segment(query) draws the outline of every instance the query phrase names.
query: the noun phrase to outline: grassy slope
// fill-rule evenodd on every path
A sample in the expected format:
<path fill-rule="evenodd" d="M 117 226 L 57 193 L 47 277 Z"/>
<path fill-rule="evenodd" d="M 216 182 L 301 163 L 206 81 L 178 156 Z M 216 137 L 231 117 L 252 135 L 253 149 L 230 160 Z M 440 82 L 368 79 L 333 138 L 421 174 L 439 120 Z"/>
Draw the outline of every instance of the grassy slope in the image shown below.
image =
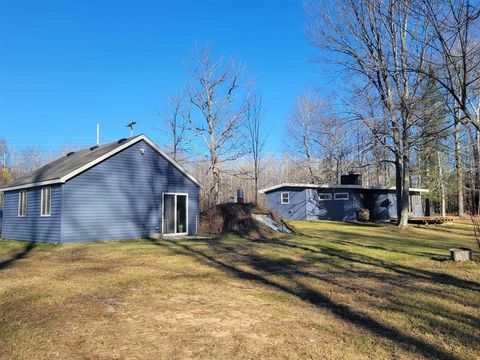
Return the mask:
<path fill-rule="evenodd" d="M 82 358 L 101 359 L 126 358 L 279 358 L 302 359 L 433 358 L 474 359 L 480 352 L 480 266 L 479 262 L 455 263 L 444 260 L 452 246 L 474 246 L 468 223 L 414 229 L 400 233 L 392 226 L 353 225 L 331 222 L 293 222 L 302 234 L 273 239 L 269 238 L 251 239 L 233 236 L 214 240 L 147 240 L 58 246 L 45 244 L 35 245 L 10 241 L 0 241 L 0 358 Z"/>

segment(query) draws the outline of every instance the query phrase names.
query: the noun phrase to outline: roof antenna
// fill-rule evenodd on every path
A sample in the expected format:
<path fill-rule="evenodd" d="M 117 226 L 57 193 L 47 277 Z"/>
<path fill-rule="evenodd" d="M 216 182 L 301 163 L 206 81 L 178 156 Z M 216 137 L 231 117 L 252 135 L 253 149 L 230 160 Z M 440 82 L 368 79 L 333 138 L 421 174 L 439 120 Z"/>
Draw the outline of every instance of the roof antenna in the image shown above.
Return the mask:
<path fill-rule="evenodd" d="M 136 125 L 136 121 L 133 121 L 131 122 L 127 125 L 125 126 L 128 127 L 130 128 L 130 137 L 133 137 L 135 125 Z"/>
<path fill-rule="evenodd" d="M 96 146 L 99 146 L 100 140 L 100 125 L 101 124 L 97 123 L 96 128 Z"/>

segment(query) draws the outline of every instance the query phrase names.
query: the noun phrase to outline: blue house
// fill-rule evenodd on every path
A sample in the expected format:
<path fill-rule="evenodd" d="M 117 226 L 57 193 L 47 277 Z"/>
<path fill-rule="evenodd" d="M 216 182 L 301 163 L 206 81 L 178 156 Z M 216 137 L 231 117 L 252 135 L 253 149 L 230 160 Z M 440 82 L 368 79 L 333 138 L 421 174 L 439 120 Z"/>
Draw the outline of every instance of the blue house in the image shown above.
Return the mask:
<path fill-rule="evenodd" d="M 266 205 L 271 211 L 279 213 L 286 220 L 324 220 L 355 221 L 359 210 L 365 208 L 369 210 L 371 221 L 382 221 L 397 218 L 396 189 L 391 187 L 379 186 L 363 186 L 356 180 L 352 183 L 347 183 L 350 175 L 341 178 L 348 180 L 341 184 L 335 185 L 324 185 L 284 183 L 260 190 L 265 196 Z M 422 195 L 429 190 L 411 188 L 409 198 L 411 215 L 418 216 L 423 216 Z"/>
<path fill-rule="evenodd" d="M 19 179 L 0 190 L 4 192 L 2 238 L 41 242 L 68 243 L 134 238 L 163 235 L 177 235 L 196 234 L 199 227 L 199 182 L 180 165 L 161 150 L 157 145 L 144 135 L 134 137 L 70 153 Z"/>

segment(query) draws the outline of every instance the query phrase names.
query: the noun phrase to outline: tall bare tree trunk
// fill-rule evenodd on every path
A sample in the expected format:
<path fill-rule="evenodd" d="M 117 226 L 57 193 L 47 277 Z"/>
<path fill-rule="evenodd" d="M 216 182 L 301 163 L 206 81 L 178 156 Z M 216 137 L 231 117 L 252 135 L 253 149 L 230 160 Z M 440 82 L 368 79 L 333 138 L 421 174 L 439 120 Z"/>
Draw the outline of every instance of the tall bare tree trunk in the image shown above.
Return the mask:
<path fill-rule="evenodd" d="M 313 162 L 312 157 L 310 153 L 310 150 L 307 137 L 304 136 L 303 139 L 303 144 L 305 155 L 307 159 L 307 165 L 309 173 L 310 183 L 313 184 L 316 182 L 315 179 L 315 173 L 313 168 L 312 163 Z"/>
<path fill-rule="evenodd" d="M 440 184 L 439 182 L 440 187 L 441 201 L 441 216 L 444 217 L 446 216 L 446 207 L 445 190 L 445 186 L 443 176 L 443 167 L 441 158 L 440 151 L 437 150 L 437 158 L 439 170 L 439 178 Z"/>
<path fill-rule="evenodd" d="M 477 197 L 477 215 L 479 215 L 480 213 L 480 132 L 479 130 L 475 128 L 476 136 L 476 147 L 475 152 L 476 156 L 474 156 L 475 160 L 475 195 L 473 195 Z"/>
<path fill-rule="evenodd" d="M 401 214 L 402 208 L 402 193 L 403 195 L 402 188 L 403 185 L 402 180 L 402 166 L 399 158 L 398 157 L 395 161 L 395 169 L 396 177 L 395 175 L 396 191 L 396 195 L 397 225 L 400 225 Z"/>
<path fill-rule="evenodd" d="M 401 182 L 402 180 L 401 201 L 401 207 L 399 223 L 399 227 L 402 228 L 408 227 L 409 207 L 410 178 L 410 163 L 408 151 L 405 150 L 403 157 L 402 168 L 402 177 Z"/>
<path fill-rule="evenodd" d="M 218 166 L 218 157 L 215 151 L 216 147 L 216 142 L 215 138 L 211 132 L 210 135 L 210 167 L 212 175 L 212 186 L 210 190 L 210 193 L 212 204 L 219 204 L 220 202 L 219 193 L 220 195 L 220 187 L 221 181 L 220 170 Z"/>
<path fill-rule="evenodd" d="M 258 190 L 259 192 L 258 183 L 258 178 L 259 168 L 257 163 L 255 163 L 255 173 L 256 175 L 254 177 L 254 193 L 255 191 L 254 198 L 254 202 L 255 206 L 258 206 Z"/>
<path fill-rule="evenodd" d="M 460 149 L 460 124 L 458 120 L 455 120 L 454 137 L 455 166 L 457 174 L 457 180 L 458 202 L 458 217 L 464 217 L 464 193 L 463 189 L 464 179 L 463 170 L 461 162 Z"/>

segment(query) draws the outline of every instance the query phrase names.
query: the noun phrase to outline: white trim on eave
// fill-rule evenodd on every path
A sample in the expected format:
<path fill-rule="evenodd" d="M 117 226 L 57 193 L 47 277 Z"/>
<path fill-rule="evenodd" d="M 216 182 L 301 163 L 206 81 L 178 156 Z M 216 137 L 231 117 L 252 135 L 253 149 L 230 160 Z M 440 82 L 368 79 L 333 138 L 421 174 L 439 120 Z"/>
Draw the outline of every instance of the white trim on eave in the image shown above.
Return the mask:
<path fill-rule="evenodd" d="M 32 183 L 19 185 L 10 187 L 0 188 L 0 191 L 4 192 L 5 191 L 11 191 L 16 190 L 25 189 L 33 187 L 36 187 L 49 185 L 62 183 L 63 182 L 59 179 L 55 179 L 51 180 L 47 180 L 45 181 Z"/>
<path fill-rule="evenodd" d="M 83 172 L 134 144 L 142 140 L 143 140 L 187 177 L 198 186 L 201 187 L 200 182 L 177 162 L 157 146 L 154 142 L 144 135 L 140 135 L 127 141 L 120 146 L 88 163 L 83 166 L 76 169 L 60 178 L 51 180 L 33 183 L 19 185 L 10 187 L 0 188 L 0 191 L 9 191 L 33 187 L 49 185 L 53 184 L 64 183 L 75 176 Z"/>
<path fill-rule="evenodd" d="M 306 188 L 321 189 L 352 189 L 375 190 L 388 190 L 395 191 L 396 189 L 395 187 L 381 186 L 373 186 L 353 185 L 331 184 L 324 184 L 320 185 L 312 184 L 290 183 L 283 183 L 281 184 L 275 185 L 259 190 L 259 193 L 264 193 L 279 189 L 286 187 Z M 409 188 L 410 192 L 428 193 L 429 191 L 428 189 L 414 188 Z"/>

